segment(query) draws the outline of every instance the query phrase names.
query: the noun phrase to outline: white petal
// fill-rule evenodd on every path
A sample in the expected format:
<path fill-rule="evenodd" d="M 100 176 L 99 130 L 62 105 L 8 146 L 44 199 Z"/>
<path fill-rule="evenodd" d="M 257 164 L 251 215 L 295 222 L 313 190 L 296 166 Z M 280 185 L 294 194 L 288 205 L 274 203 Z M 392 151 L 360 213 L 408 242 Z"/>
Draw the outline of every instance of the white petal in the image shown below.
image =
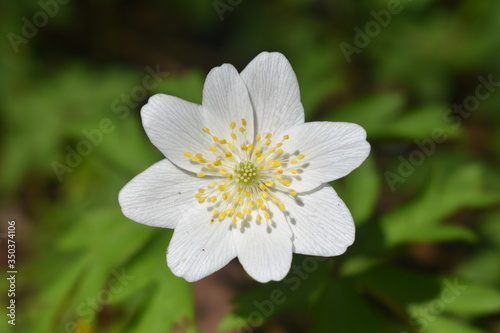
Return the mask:
<path fill-rule="evenodd" d="M 287 59 L 280 53 L 273 53 L 263 52 L 253 59 L 241 73 L 249 92 L 256 116 L 256 133 L 265 134 L 269 132 L 274 133 L 278 133 L 296 125 L 304 123 L 304 111 L 300 99 L 300 93 L 297 79 L 294 72 Z"/>
<path fill-rule="evenodd" d="M 284 278 L 290 269 L 292 258 L 292 233 L 288 224 L 282 212 L 275 207 L 269 207 L 272 213 L 272 220 L 267 221 L 264 219 L 260 222 L 256 221 L 254 216 L 250 222 L 242 222 L 238 221 L 237 228 L 232 230 L 235 244 L 239 260 L 247 273 L 256 280 L 263 283 L 273 280 L 278 281 Z"/>
<path fill-rule="evenodd" d="M 237 125 L 235 132 L 238 135 L 242 135 L 239 131 L 243 119 L 247 120 L 246 133 L 249 143 L 253 142 L 254 126 L 254 119 L 252 107 L 245 84 L 235 68 L 231 65 L 225 64 L 211 70 L 206 79 L 203 90 L 203 112 L 205 119 L 206 126 L 211 130 L 212 134 L 222 139 L 231 140 L 230 135 L 231 132 L 230 123 L 234 121 Z M 239 142 L 243 143 L 243 139 Z"/>
<path fill-rule="evenodd" d="M 194 197 L 198 189 L 204 186 L 208 181 L 204 178 L 200 178 L 177 167 L 168 160 L 164 159 L 145 170 L 130 181 L 119 193 L 119 202 L 124 215 L 133 220 L 140 223 L 152 226 L 171 228 L 175 227 L 183 212 L 192 205 L 197 203 Z"/>
<path fill-rule="evenodd" d="M 334 256 L 339 255 L 345 252 L 347 247 L 353 243 L 355 235 L 355 228 L 352 216 L 344 203 L 338 196 L 332 187 L 327 184 L 325 184 L 319 188 L 313 191 L 300 194 L 296 197 L 292 197 L 288 195 L 278 195 L 285 205 L 288 219 L 294 236 L 293 244 L 295 253 L 308 255 L 327 256 Z"/>
<path fill-rule="evenodd" d="M 368 157 L 370 150 L 370 146 L 366 139 L 366 132 L 361 126 L 352 123 L 334 122 L 310 122 L 295 127 L 285 132 L 291 137 L 283 143 L 283 148 L 285 152 L 293 154 L 304 154 L 305 158 L 298 160 L 299 164 L 288 164 L 286 168 L 293 168 L 299 171 L 297 175 L 292 177 L 292 188 L 299 192 L 311 190 L 325 183 L 345 176 L 360 165 Z M 289 159 L 294 160 L 294 155 Z"/>
<path fill-rule="evenodd" d="M 148 102 L 141 110 L 142 121 L 147 134 L 154 145 L 171 161 L 180 167 L 193 172 L 198 172 L 200 169 L 200 164 L 191 162 L 190 159 L 184 156 L 184 152 L 201 153 L 212 160 L 214 158 L 212 153 L 208 149 L 212 144 L 211 137 L 202 132 L 202 128 L 206 126 L 203 119 L 200 105 L 194 104 L 172 96 L 162 94 L 158 94 L 151 97 Z"/>
<path fill-rule="evenodd" d="M 217 220 L 213 223 L 209 223 L 213 215 L 207 210 L 206 205 L 195 205 L 188 210 L 182 217 L 175 230 L 167 251 L 167 261 L 168 265 L 174 274 L 185 279 L 190 282 L 196 281 L 209 275 L 223 267 L 236 256 L 236 251 L 233 245 L 233 240 L 231 236 L 231 223 L 226 220 L 221 221 Z"/>

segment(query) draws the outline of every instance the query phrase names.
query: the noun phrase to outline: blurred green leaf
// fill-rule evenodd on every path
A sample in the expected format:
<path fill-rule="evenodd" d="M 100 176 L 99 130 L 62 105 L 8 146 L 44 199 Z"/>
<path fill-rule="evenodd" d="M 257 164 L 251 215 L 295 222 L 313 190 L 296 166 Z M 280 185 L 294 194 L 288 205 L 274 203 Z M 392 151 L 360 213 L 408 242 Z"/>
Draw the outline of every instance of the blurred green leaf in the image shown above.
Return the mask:
<path fill-rule="evenodd" d="M 410 241 L 434 240 L 433 241 L 454 239 L 471 240 L 476 238 L 471 231 L 459 226 L 441 225 L 443 219 L 459 209 L 466 207 L 483 207 L 496 202 L 500 199 L 498 194 L 484 189 L 486 181 L 483 176 L 484 172 L 483 167 L 478 164 L 472 164 L 461 166 L 453 170 L 445 170 L 443 164 L 437 164 L 431 179 L 422 193 L 405 204 L 390 212 L 382 218 L 381 223 L 385 235 L 387 247 Z"/>
<path fill-rule="evenodd" d="M 367 158 L 360 167 L 353 171 L 344 179 L 342 183 L 333 182 L 332 185 L 339 193 L 340 197 L 344 200 L 352 215 L 356 224 L 363 224 L 374 212 L 377 202 L 381 185 L 380 177 L 375 165 L 375 160 L 372 155 Z"/>
<path fill-rule="evenodd" d="M 309 332 L 315 333 L 318 332 L 343 332 L 347 333 L 370 332 L 376 333 L 381 332 L 387 332 L 384 328 L 381 321 L 352 284 L 350 280 L 342 279 L 336 279 L 328 284 L 328 285 L 322 293 L 319 302 L 316 304 Z"/>

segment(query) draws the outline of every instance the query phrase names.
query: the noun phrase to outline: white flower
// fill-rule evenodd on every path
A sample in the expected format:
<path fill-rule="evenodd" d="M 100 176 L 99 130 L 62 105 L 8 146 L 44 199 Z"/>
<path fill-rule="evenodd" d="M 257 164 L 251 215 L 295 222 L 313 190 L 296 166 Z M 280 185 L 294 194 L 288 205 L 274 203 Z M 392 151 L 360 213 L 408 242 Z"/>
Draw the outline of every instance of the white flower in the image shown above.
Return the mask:
<path fill-rule="evenodd" d="M 365 160 L 370 150 L 365 131 L 359 125 L 348 123 L 320 122 L 304 123 L 304 114 L 296 77 L 288 61 L 281 53 L 260 53 L 239 75 L 233 65 L 225 64 L 210 71 L 204 84 L 202 105 L 194 104 L 175 97 L 161 94 L 153 95 L 141 111 L 144 127 L 151 141 L 166 157 L 137 176 L 120 191 L 119 200 L 124 214 L 131 219 L 147 225 L 175 229 L 167 253 L 167 262 L 173 273 L 190 281 L 196 281 L 218 270 L 237 257 L 248 274 L 260 282 L 283 279 L 290 269 L 293 253 L 321 256 L 341 255 L 354 240 L 355 230 L 352 217 L 347 207 L 328 183 L 348 174 Z"/>

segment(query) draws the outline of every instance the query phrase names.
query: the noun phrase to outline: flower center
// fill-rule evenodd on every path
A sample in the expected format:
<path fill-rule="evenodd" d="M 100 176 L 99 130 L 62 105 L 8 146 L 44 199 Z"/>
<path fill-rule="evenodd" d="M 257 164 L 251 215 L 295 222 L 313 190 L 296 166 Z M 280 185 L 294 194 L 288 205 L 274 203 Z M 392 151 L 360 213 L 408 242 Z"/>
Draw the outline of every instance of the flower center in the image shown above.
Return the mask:
<path fill-rule="evenodd" d="M 258 176 L 257 173 L 257 169 L 253 163 L 249 161 L 240 161 L 234 168 L 234 180 L 240 183 L 245 184 L 251 184 L 255 182 Z"/>
<path fill-rule="evenodd" d="M 236 121 L 229 124 L 231 140 L 222 139 L 211 134 L 211 129 L 204 127 L 201 131 L 210 136 L 214 144 L 208 148 L 207 157 L 200 153 L 185 152 L 184 156 L 201 167 L 196 176 L 201 177 L 209 176 L 222 181 L 209 183 L 204 187 L 200 188 L 194 196 L 200 204 L 205 204 L 212 213 L 213 217 L 209 223 L 214 223 L 216 219 L 221 221 L 230 217 L 233 224 L 243 220 L 261 222 L 264 217 L 267 221 L 273 217 L 269 208 L 270 204 L 275 205 L 281 210 L 285 210 L 285 206 L 277 196 L 277 191 L 283 192 L 295 197 L 298 193 L 291 189 L 292 182 L 303 172 L 301 161 L 306 156 L 297 152 L 287 153 L 282 148 L 284 141 L 289 139 L 289 135 L 284 135 L 282 140 L 273 144 L 273 136 L 271 132 L 264 135 L 256 134 L 254 138 L 249 138 L 246 129 L 247 121 L 241 118 L 241 126 L 236 130 Z"/>

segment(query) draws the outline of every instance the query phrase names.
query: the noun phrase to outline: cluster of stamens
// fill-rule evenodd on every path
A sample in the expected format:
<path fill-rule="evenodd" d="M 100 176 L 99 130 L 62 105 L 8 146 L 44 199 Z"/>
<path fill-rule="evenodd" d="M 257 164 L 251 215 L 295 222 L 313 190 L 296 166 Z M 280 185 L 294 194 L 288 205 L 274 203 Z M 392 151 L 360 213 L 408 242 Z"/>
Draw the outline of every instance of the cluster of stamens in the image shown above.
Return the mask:
<path fill-rule="evenodd" d="M 247 137 L 247 123 L 246 119 L 241 119 L 241 127 L 236 131 L 236 122 L 229 123 L 231 140 L 222 139 L 211 134 L 211 130 L 205 127 L 201 131 L 210 137 L 214 144 L 208 147 L 207 157 L 200 153 L 185 152 L 184 156 L 194 163 L 201 165 L 201 171 L 197 173 L 197 177 L 213 176 L 222 177 L 222 181 L 208 183 L 206 187 L 200 188 L 194 196 L 201 204 L 209 203 L 209 208 L 212 212 L 213 217 L 210 222 L 231 218 L 232 223 L 251 217 L 254 211 L 258 222 L 271 219 L 272 215 L 267 204 L 271 203 L 285 211 L 285 206 L 275 194 L 275 190 L 285 192 L 294 197 L 298 193 L 290 188 L 294 177 L 303 172 L 299 163 L 306 155 L 294 153 L 290 154 L 285 153 L 282 148 L 284 141 L 290 139 L 287 134 L 281 140 L 273 145 L 272 133 L 268 133 L 263 136 L 257 133 L 250 141 Z"/>

